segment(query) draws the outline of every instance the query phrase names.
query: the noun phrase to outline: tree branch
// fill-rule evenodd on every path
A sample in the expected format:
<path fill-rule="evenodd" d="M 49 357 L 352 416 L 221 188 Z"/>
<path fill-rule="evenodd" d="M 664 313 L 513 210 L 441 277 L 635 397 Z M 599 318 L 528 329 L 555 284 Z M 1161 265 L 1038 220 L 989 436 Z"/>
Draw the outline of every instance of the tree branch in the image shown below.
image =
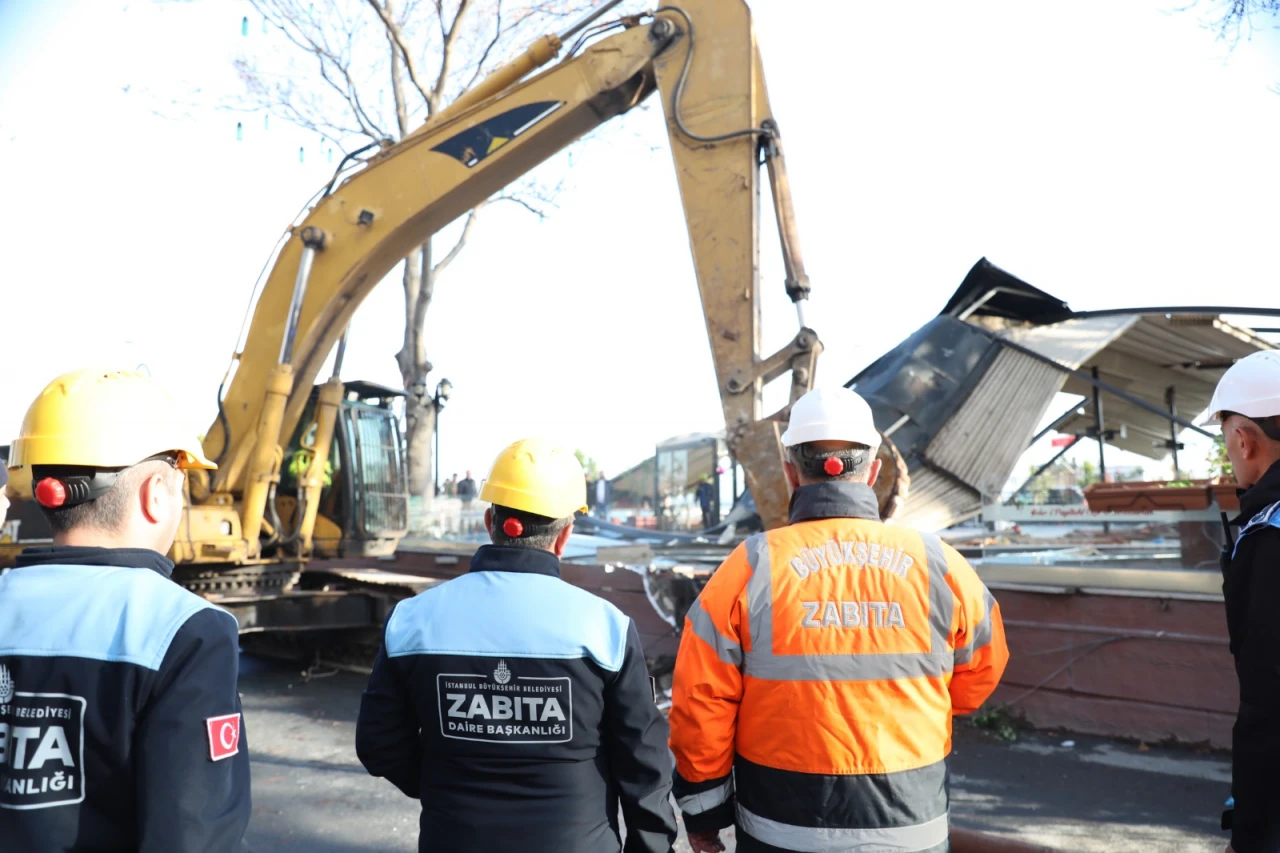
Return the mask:
<path fill-rule="evenodd" d="M 440 69 L 432 93 L 432 112 L 440 108 L 456 52 L 456 44 L 461 31 L 461 22 L 470 6 L 470 0 L 460 0 L 458 10 L 443 39 Z M 444 22 L 444 15 L 441 11 L 441 25 L 443 30 Z M 437 6 L 442 6 L 438 1 Z"/>
<path fill-rule="evenodd" d="M 416 66 L 408 46 L 404 38 L 403 30 L 391 15 L 389 11 L 376 0 L 367 0 L 368 4 L 377 12 L 387 32 L 389 38 L 399 51 L 411 83 L 417 90 L 424 100 L 430 103 L 430 97 L 427 90 L 419 82 Z"/>
<path fill-rule="evenodd" d="M 484 71 L 484 67 L 489 57 L 491 52 L 501 39 L 503 34 L 502 21 L 502 0 L 497 0 L 495 16 L 496 20 L 495 34 L 484 49 L 475 66 L 475 72 L 464 87 L 463 91 L 471 89 L 479 80 Z"/>
<path fill-rule="evenodd" d="M 548 215 L 547 211 L 541 208 L 532 202 L 518 195 L 504 193 L 496 196 L 489 200 L 497 202 L 504 201 L 511 202 L 520 206 L 537 217 L 541 220 L 545 220 Z M 541 198 L 540 201 L 551 206 L 555 206 L 548 198 Z"/>
<path fill-rule="evenodd" d="M 322 30 L 308 31 L 298 22 L 305 16 L 278 11 L 278 7 L 263 0 L 251 0 L 251 5 L 276 29 L 296 47 L 314 56 L 319 64 L 321 79 L 346 102 L 360 129 L 354 133 L 376 139 L 386 136 L 385 132 L 371 117 L 360 101 L 356 85 L 350 74 L 350 60 L 348 56 L 339 56 L 329 45 Z M 341 85 L 330 75 L 335 72 L 341 76 L 346 85 Z M 348 28 L 348 43 L 351 35 Z"/>
<path fill-rule="evenodd" d="M 344 137 L 363 135 L 363 129 L 349 127 L 323 117 L 323 110 L 312 104 L 301 105 L 295 101 L 295 94 L 292 84 L 285 82 L 272 85 L 262 78 L 255 69 L 246 62 L 237 61 L 236 68 L 252 102 L 248 107 L 225 103 L 219 108 L 235 112 L 257 112 L 263 109 L 272 112 L 298 127 L 318 133 L 342 148 Z"/>
<path fill-rule="evenodd" d="M 431 268 L 432 279 L 439 274 L 453 262 L 463 249 L 472 231 L 481 210 L 487 202 L 483 202 L 471 210 L 465 223 L 462 232 L 454 245 L 445 256 Z"/>

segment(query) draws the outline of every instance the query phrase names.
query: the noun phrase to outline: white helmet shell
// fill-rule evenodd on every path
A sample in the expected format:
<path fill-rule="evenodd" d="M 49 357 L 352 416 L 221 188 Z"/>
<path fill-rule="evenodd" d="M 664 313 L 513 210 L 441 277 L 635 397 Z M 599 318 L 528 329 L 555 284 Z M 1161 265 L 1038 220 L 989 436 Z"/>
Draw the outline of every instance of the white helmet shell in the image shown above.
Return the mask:
<path fill-rule="evenodd" d="M 788 427 L 782 437 L 782 443 L 787 447 L 810 442 L 827 440 L 844 441 L 864 445 L 874 449 L 879 447 L 881 440 L 875 426 L 872 410 L 865 400 L 855 392 L 843 387 L 825 387 L 810 391 L 799 399 L 792 408 Z"/>
<path fill-rule="evenodd" d="M 1210 401 L 1208 424 L 1221 423 L 1221 412 L 1232 412 L 1253 418 L 1259 418 L 1280 415 L 1280 352 L 1272 350 L 1262 350 L 1241 359 L 1228 369 L 1219 382 Z"/>

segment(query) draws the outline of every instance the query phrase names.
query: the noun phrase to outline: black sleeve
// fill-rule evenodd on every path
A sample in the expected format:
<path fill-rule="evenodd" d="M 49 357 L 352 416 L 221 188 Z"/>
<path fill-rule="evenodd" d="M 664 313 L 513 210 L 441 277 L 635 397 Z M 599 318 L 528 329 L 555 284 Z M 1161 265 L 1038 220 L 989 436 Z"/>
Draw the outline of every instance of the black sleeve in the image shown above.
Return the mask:
<path fill-rule="evenodd" d="M 176 633 L 158 671 L 155 687 L 139 718 L 134 740 L 138 853 L 222 853 L 239 850 L 251 815 L 249 757 L 238 690 L 238 629 L 234 618 L 224 611 L 210 608 L 195 613 Z M 225 736 L 237 752 L 214 761 L 207 721 L 218 717 L 232 717 L 238 726 L 238 738 L 233 738 L 229 728 Z"/>
<path fill-rule="evenodd" d="M 386 657 L 385 640 L 378 652 L 367 687 L 362 696 L 356 729 L 356 750 L 358 758 L 371 775 L 387 779 L 407 796 L 418 799 L 423 755 L 419 725 L 411 698 L 394 661 Z"/>
<path fill-rule="evenodd" d="M 622 667 L 617 675 L 605 688 L 605 724 L 611 771 L 618 789 L 627 831 L 625 853 L 670 853 L 677 834 L 674 811 L 669 800 L 673 768 L 668 743 L 668 725 L 655 703 L 644 654 L 635 626 L 632 621 L 628 626 L 627 647 Z"/>
<path fill-rule="evenodd" d="M 736 808 L 732 774 L 695 783 L 687 781 L 676 772 L 674 780 L 673 792 L 681 809 L 687 832 L 717 831 L 734 825 Z"/>
<path fill-rule="evenodd" d="M 1238 853 L 1272 853 L 1280 850 L 1280 785 L 1276 782 L 1280 767 L 1280 621 L 1275 618 L 1280 602 L 1280 529 L 1266 529 L 1249 535 L 1242 544 L 1240 556 L 1249 561 L 1249 577 L 1247 581 L 1246 627 L 1238 653 L 1237 665 L 1240 681 L 1240 707 L 1234 732 L 1232 753 L 1234 810 L 1232 821 L 1232 845 Z"/>

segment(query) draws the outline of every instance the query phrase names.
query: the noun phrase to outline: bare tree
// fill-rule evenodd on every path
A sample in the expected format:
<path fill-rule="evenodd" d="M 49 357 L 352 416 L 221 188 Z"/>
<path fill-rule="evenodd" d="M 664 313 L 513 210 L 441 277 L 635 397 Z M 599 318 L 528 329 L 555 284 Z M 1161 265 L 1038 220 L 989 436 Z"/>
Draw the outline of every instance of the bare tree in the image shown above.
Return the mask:
<path fill-rule="evenodd" d="M 234 107 L 266 112 L 321 136 L 345 152 L 368 143 L 402 138 L 481 79 L 509 53 L 593 5 L 592 0 L 288 0 L 250 0 L 268 30 L 283 36 L 285 50 L 263 57 L 240 56 L 235 66 L 245 91 Z M 432 444 L 439 404 L 427 389 L 431 369 L 423 328 L 436 285 L 472 235 L 484 204 L 470 211 L 454 244 L 437 256 L 431 238 L 405 260 L 402 272 L 405 312 L 404 336 L 396 360 L 406 392 L 407 451 L 411 492 L 428 500 L 432 494 Z M 556 190 L 528 181 L 488 201 L 512 201 L 542 217 Z"/>
<path fill-rule="evenodd" d="M 1216 29 L 1221 37 L 1235 46 L 1242 38 L 1251 34 L 1255 21 L 1259 17 L 1280 17 L 1280 0 L 1211 0 L 1208 5 L 1210 17 L 1209 25 Z M 1198 2 L 1193 2 L 1188 8 L 1199 6 Z"/>

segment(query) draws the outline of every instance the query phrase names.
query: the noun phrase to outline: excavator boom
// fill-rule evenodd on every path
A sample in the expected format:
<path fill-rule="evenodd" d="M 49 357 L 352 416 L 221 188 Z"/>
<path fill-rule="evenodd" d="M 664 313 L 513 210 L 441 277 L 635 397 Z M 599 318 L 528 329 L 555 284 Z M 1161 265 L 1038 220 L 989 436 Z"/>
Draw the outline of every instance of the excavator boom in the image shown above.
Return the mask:
<path fill-rule="evenodd" d="M 324 196 L 291 231 L 263 287 L 219 417 L 206 433 L 205 450 L 221 462 L 203 503 L 237 504 L 250 556 L 264 527 L 264 504 L 279 473 L 282 447 L 294 432 L 323 363 L 368 293 L 409 253 L 437 231 L 594 128 L 661 91 L 730 445 L 768 527 L 785 522 L 788 491 L 780 468 L 779 421 L 788 409 L 763 417 L 762 387 L 790 371 L 792 401 L 811 387 L 820 341 L 802 322 L 793 342 L 779 352 L 762 358 L 758 260 L 760 167 L 766 165 L 779 223 L 789 293 L 799 306 L 809 290 L 796 240 L 780 140 L 770 109 L 749 12 L 743 0 L 685 0 L 648 18 L 619 21 L 620 30 L 534 76 L 507 83 L 554 56 L 560 39 L 546 37 L 480 86 L 506 87 L 481 100 L 465 95 L 439 118 L 378 153 Z"/>

